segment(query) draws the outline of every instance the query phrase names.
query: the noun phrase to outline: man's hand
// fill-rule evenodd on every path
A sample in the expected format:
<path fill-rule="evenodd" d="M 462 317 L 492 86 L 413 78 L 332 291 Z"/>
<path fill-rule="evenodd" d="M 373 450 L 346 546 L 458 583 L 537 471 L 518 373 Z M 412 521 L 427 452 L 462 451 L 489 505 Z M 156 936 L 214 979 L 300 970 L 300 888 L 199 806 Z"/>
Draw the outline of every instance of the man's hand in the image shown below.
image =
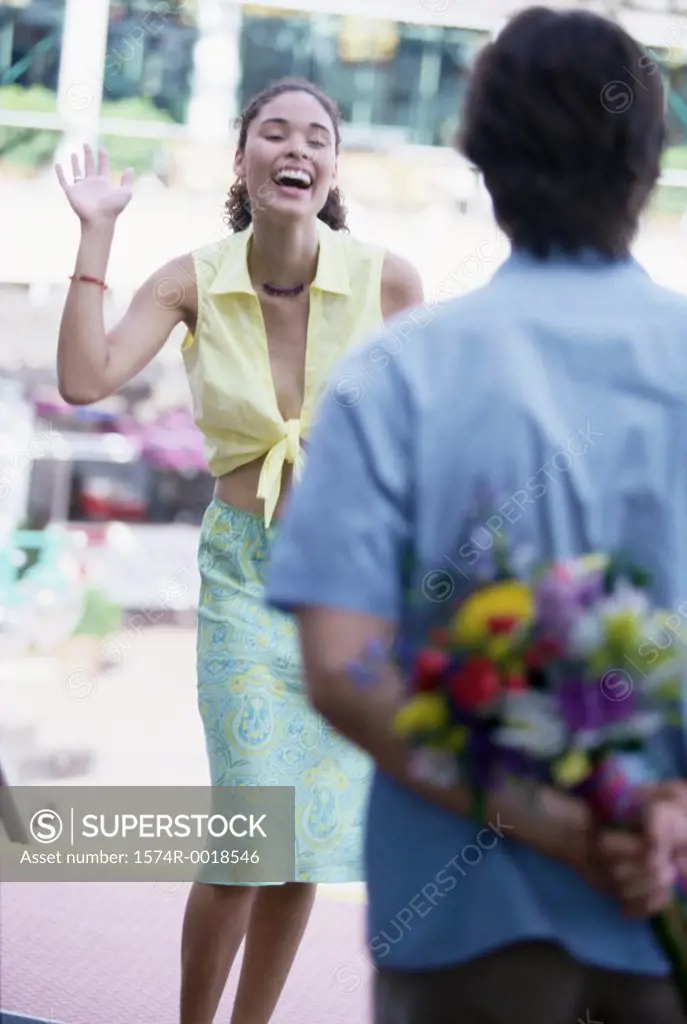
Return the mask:
<path fill-rule="evenodd" d="M 602 888 L 620 902 L 626 914 L 631 917 L 647 917 L 659 913 L 669 905 L 673 897 L 673 890 L 678 874 L 677 868 L 668 851 L 660 845 L 653 846 L 644 834 L 622 831 L 605 830 L 598 835 L 598 865 Z"/>
<path fill-rule="evenodd" d="M 598 839 L 599 866 L 606 878 L 610 892 L 617 897 L 629 915 L 643 917 L 659 913 L 671 903 L 680 871 L 687 867 L 687 806 L 684 793 L 672 784 L 664 784 L 644 790 L 644 808 L 636 832 L 601 830 Z"/>
<path fill-rule="evenodd" d="M 678 873 L 679 851 L 687 852 L 687 813 L 676 800 L 656 795 L 646 801 L 642 817 L 635 830 L 597 829 L 586 803 L 561 792 L 544 789 L 534 801 L 523 802 L 517 786 L 509 794 L 507 790 L 494 795 L 492 813 L 499 808 L 505 820 L 513 823 L 514 829 L 512 837 L 530 845 L 544 855 L 564 864 L 596 890 L 618 901 L 629 917 L 647 917 L 660 912 L 670 903 Z"/>
<path fill-rule="evenodd" d="M 673 857 L 680 873 L 687 875 L 687 782 L 681 779 L 675 779 L 644 787 L 642 791 L 647 816 L 646 827 L 659 831 L 661 840 L 666 844 L 672 844 Z"/>
<path fill-rule="evenodd" d="M 680 807 L 687 813 L 687 781 L 680 779 L 670 779 L 642 786 L 639 791 L 645 803 L 654 803 L 664 801 L 668 801 Z"/>

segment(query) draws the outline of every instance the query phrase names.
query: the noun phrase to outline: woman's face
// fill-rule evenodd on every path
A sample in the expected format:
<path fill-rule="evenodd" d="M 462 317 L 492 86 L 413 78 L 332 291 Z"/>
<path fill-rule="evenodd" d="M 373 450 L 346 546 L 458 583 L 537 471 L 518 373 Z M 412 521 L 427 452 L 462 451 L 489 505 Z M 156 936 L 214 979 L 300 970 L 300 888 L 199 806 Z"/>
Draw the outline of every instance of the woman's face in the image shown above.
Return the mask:
<path fill-rule="evenodd" d="M 295 91 L 282 94 L 265 104 L 249 126 L 244 153 L 236 153 L 235 174 L 245 179 L 253 214 L 283 218 L 316 216 L 324 206 L 329 192 L 336 180 L 336 142 L 333 122 L 317 99 L 306 92 Z"/>

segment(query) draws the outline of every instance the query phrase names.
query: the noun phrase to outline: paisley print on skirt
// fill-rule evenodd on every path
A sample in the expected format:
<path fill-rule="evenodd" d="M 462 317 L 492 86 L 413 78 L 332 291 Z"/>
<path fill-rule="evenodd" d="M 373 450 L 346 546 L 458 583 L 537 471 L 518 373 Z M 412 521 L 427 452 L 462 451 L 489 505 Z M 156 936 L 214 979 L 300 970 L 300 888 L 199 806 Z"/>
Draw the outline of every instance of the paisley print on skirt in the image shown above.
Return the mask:
<path fill-rule="evenodd" d="M 266 605 L 264 597 L 265 577 L 270 551 L 279 524 L 266 528 L 262 518 L 214 499 L 204 515 L 199 548 L 199 564 L 201 579 L 197 651 L 199 709 L 204 723 L 212 786 L 295 786 L 295 840 L 296 880 L 304 882 L 350 882 L 362 880 L 362 837 L 371 767 L 369 759 L 332 729 L 309 705 L 303 687 L 296 624 L 291 617 Z"/>

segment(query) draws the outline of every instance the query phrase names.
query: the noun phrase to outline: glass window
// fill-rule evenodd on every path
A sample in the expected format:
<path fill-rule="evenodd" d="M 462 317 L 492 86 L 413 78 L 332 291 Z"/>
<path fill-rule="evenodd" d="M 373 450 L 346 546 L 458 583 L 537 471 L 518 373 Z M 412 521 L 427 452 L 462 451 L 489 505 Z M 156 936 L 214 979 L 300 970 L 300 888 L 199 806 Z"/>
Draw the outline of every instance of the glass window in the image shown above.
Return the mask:
<path fill-rule="evenodd" d="M 111 0 L 104 79 L 104 103 L 141 98 L 153 106 L 168 113 L 176 121 L 184 121 L 193 67 L 193 50 L 197 35 L 195 24 L 197 0 Z M 0 2 L 0 87 L 13 85 L 28 89 L 35 87 L 57 92 L 65 0 L 15 0 L 14 4 Z M 31 109 L 43 109 L 45 103 L 37 101 Z"/>
<path fill-rule="evenodd" d="M 44 165 L 52 160 L 58 137 L 57 132 L 25 127 L 20 123 L 25 115 L 28 120 L 36 113 L 54 115 L 56 111 L 56 95 L 61 49 L 64 0 L 14 0 L 13 4 L 0 2 L 0 113 L 12 118 L 15 123 L 8 126 L 0 122 L 0 163 L 28 170 Z"/>
<path fill-rule="evenodd" d="M 38 0 L 31 3 L 24 1 L 20 3 L 0 3 L 0 87 L 17 86 L 27 89 L 35 86 L 54 91 L 57 87 L 64 6 L 65 0 Z"/>
<path fill-rule="evenodd" d="M 385 146 L 391 136 L 417 145 L 450 146 L 457 132 L 469 71 L 477 53 L 488 38 L 486 33 L 438 25 L 429 18 L 426 26 L 358 16 L 342 16 L 243 4 L 237 42 L 241 61 L 237 101 L 242 106 L 269 82 L 285 75 L 303 76 L 317 83 L 338 103 L 347 130 L 360 144 Z M 185 122 L 192 90 L 199 0 L 109 0 L 109 25 L 104 81 L 104 116 Z M 0 0 L 0 108 L 11 111 L 54 111 L 66 0 Z M 668 118 L 669 137 L 671 144 L 687 146 L 687 56 L 676 48 L 649 50 L 669 85 Z M 8 139 L 16 141 L 17 129 L 0 127 L 0 152 Z M 228 75 L 226 90 L 235 91 Z"/>
<path fill-rule="evenodd" d="M 169 114 L 173 120 L 183 123 L 190 94 L 193 69 L 193 51 L 198 36 L 195 24 L 196 4 L 186 0 L 167 0 L 166 4 L 157 0 L 111 0 L 104 82 L 104 100 L 112 102 L 137 99 Z"/>
<path fill-rule="evenodd" d="M 250 5 L 244 11 L 241 35 L 241 106 L 273 79 L 286 75 L 300 75 L 315 81 L 338 103 L 344 122 L 372 140 L 384 128 L 393 129 L 411 143 L 429 145 L 450 144 L 458 126 L 459 105 L 473 58 L 488 36 L 484 33 L 430 25 L 414 25 L 370 18 L 277 11 Z"/>

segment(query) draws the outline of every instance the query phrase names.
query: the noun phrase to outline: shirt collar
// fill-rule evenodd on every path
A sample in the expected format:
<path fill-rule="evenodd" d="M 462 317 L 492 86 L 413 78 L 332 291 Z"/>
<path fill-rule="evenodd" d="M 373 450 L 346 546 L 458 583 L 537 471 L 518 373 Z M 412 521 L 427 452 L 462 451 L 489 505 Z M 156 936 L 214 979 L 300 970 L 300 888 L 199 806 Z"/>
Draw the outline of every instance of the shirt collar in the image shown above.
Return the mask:
<path fill-rule="evenodd" d="M 317 229 L 319 246 L 317 272 L 311 287 L 326 292 L 342 295 L 351 295 L 350 281 L 342 233 L 334 231 L 318 218 Z M 223 245 L 223 250 L 218 271 L 209 289 L 211 294 L 245 294 L 256 295 L 248 270 L 248 250 L 253 234 L 253 228 L 251 224 L 246 230 L 232 234 Z"/>
<path fill-rule="evenodd" d="M 539 259 L 524 249 L 512 247 L 510 254 L 497 270 L 498 274 L 525 269 L 530 270 L 536 269 L 541 270 L 557 268 L 617 271 L 635 271 L 644 276 L 649 275 L 632 254 L 618 259 L 613 259 L 591 249 L 585 249 L 573 255 L 560 251 L 554 251 L 547 258 Z"/>

